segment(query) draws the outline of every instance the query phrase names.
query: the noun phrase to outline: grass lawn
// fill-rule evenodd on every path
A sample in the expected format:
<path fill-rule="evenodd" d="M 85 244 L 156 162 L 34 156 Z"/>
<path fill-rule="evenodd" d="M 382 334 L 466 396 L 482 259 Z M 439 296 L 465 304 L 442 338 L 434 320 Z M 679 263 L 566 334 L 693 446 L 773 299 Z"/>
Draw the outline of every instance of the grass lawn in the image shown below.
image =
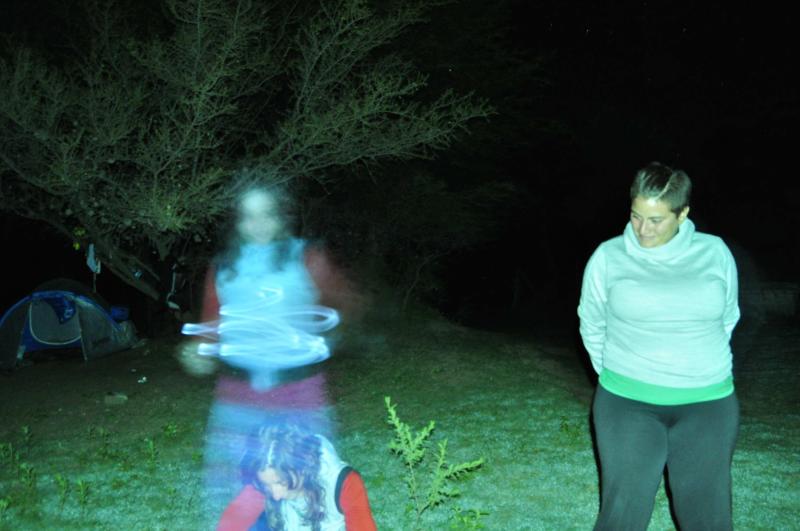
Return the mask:
<path fill-rule="evenodd" d="M 457 464 L 483 457 L 486 464 L 457 483 L 462 495 L 422 514 L 422 529 L 451 529 L 455 507 L 482 512 L 479 519 L 462 518 L 460 528 L 555 530 L 591 529 L 598 506 L 598 480 L 588 419 L 592 391 L 575 338 L 543 333 L 526 338 L 465 329 L 434 319 L 370 321 L 346 333 L 326 367 L 338 434 L 335 442 L 341 454 L 363 474 L 379 529 L 414 529 L 401 459 L 387 449 L 394 432 L 387 422 L 384 396 L 391 396 L 401 419 L 416 429 L 435 419 L 432 444 L 447 439 L 447 461 Z M 155 530 L 212 529 L 227 499 L 212 499 L 203 489 L 203 439 L 214 387 L 214 377 L 198 379 L 184 373 L 173 355 L 180 337 L 151 340 L 147 345 L 85 364 L 76 358 L 42 361 L 0 379 L 0 529 L 98 529 Z M 797 382 L 800 365 L 800 325 L 784 322 L 762 327 L 736 364 L 736 383 L 742 407 L 742 426 L 733 468 L 735 521 L 737 529 L 800 529 L 800 398 Z M 663 487 L 659 493 L 650 530 L 674 530 Z M 118 397 L 108 393 L 123 393 L 128 399 L 117 405 Z"/>

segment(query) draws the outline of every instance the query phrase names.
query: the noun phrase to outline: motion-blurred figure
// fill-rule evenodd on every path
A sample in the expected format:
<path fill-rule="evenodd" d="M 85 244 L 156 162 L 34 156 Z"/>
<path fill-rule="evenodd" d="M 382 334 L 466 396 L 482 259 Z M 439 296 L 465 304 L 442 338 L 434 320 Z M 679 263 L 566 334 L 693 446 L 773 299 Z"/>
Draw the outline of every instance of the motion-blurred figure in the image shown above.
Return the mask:
<path fill-rule="evenodd" d="M 306 241 L 290 236 L 288 218 L 289 197 L 281 188 L 257 183 L 241 185 L 235 208 L 236 222 L 226 248 L 215 258 L 206 276 L 202 323 L 186 323 L 182 332 L 196 338 L 182 346 L 178 356 L 187 371 L 196 375 L 211 374 L 223 363 L 229 368 L 218 379 L 207 431 L 205 459 L 208 496 L 227 498 L 237 482 L 239 466 L 247 438 L 256 426 L 278 425 L 286 422 L 303 424 L 315 433 L 332 436 L 331 408 L 327 400 L 325 375 L 318 363 L 330 357 L 330 349 L 322 333 L 336 326 L 339 317 L 335 310 L 317 304 L 318 292 L 306 264 L 310 262 L 319 268 L 325 254 L 309 248 Z"/>

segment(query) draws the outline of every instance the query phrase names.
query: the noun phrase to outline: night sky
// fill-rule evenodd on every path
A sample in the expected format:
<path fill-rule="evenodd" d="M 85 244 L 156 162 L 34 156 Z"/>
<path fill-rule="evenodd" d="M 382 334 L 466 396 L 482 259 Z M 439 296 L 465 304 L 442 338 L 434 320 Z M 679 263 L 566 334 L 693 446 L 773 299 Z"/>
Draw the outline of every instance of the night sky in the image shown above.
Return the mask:
<path fill-rule="evenodd" d="M 518 101 L 494 119 L 462 147 L 440 157 L 439 164 L 458 166 L 455 158 L 468 151 L 489 180 L 495 178 L 492 169 L 513 181 L 519 193 L 505 207 L 493 241 L 445 261 L 448 280 L 443 306 L 454 315 L 461 304 L 471 307 L 460 314 L 467 323 L 481 324 L 518 309 L 523 320 L 532 306 L 551 307 L 574 313 L 582 267 L 597 243 L 621 233 L 628 215 L 627 189 L 636 170 L 653 159 L 685 170 L 695 183 L 691 215 L 699 229 L 719 235 L 732 247 L 744 273 L 762 280 L 796 281 L 800 258 L 796 213 L 800 207 L 800 187 L 794 167 L 799 106 L 794 52 L 797 32 L 788 13 L 756 3 L 745 9 L 725 2 L 605 2 L 549 0 L 513 3 L 506 29 L 509 44 L 531 57 L 542 54 L 545 85 L 511 75 L 496 78 L 505 86 L 476 78 L 470 67 L 471 50 L 462 47 L 464 56 L 453 58 L 455 84 L 469 88 L 471 78 L 479 95 L 501 99 L 508 93 Z M 90 282 L 82 253 L 38 226 L 3 217 L 0 229 L 8 281 L 0 293 L 3 309 L 43 280 L 63 275 Z M 14 31 L 30 22 L 30 8 L 6 1 L 1 31 Z M 491 3 L 466 1 L 446 9 L 448 16 L 476 17 Z M 107 272 L 100 281 L 113 296 L 126 296 Z M 510 309 L 515 279 L 524 283 L 522 304 Z M 546 133 L 540 126 L 543 120 L 559 124 L 557 132 Z M 497 142 L 474 145 L 483 135 L 489 135 Z"/>
<path fill-rule="evenodd" d="M 627 191 L 635 171 L 653 159 L 685 170 L 694 181 L 691 217 L 700 230 L 720 235 L 739 259 L 743 286 L 756 281 L 797 281 L 800 264 L 796 215 L 800 207 L 800 185 L 793 169 L 799 104 L 795 61 L 791 56 L 798 40 L 790 18 L 782 12 L 761 7 L 745 8 L 736 3 L 626 2 L 611 7 L 605 2 L 528 2 L 518 17 L 521 44 L 553 54 L 547 67 L 551 82 L 545 93 L 545 100 L 531 107 L 531 116 L 547 115 L 562 122 L 567 132 L 533 146 L 514 163 L 518 181 L 540 200 L 532 209 L 522 204 L 508 231 L 518 248 L 511 262 L 524 264 L 542 292 L 555 281 L 557 294 L 549 295 L 547 307 L 557 306 L 573 316 L 584 262 L 599 242 L 621 233 L 630 208 Z M 558 265 L 548 269 L 539 266 L 543 224 Z M 498 240 L 498 253 L 514 244 Z"/>

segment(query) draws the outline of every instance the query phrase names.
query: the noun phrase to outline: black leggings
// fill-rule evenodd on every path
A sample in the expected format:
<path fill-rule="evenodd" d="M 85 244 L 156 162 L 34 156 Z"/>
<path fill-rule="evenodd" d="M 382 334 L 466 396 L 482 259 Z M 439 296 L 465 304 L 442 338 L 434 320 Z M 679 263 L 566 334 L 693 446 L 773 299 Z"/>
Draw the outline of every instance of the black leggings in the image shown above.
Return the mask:
<path fill-rule="evenodd" d="M 722 399 L 678 406 L 659 406 L 620 397 L 609 392 L 598 385 L 593 404 L 593 418 L 600 461 L 601 483 L 601 508 L 594 530 L 635 531 L 646 530 L 651 518 L 656 494 L 666 465 L 675 514 L 680 531 L 732 530 L 731 463 L 739 425 L 739 405 L 735 393 Z"/>

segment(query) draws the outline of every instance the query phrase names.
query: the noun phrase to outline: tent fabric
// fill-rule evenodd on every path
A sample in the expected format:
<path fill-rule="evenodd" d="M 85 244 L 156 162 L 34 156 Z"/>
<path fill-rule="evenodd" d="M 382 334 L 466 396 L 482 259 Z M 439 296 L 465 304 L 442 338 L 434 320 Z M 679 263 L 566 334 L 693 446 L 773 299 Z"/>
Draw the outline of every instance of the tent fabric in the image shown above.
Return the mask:
<path fill-rule="evenodd" d="M 83 285 L 67 279 L 58 279 L 41 285 L 6 311 L 0 320 L 0 369 L 11 369 L 24 358 L 25 353 L 54 348 L 80 348 L 86 360 L 129 348 L 137 341 L 134 324 L 126 319 L 120 322 L 114 319 L 114 315 L 128 315 L 124 308 L 112 307 Z"/>

